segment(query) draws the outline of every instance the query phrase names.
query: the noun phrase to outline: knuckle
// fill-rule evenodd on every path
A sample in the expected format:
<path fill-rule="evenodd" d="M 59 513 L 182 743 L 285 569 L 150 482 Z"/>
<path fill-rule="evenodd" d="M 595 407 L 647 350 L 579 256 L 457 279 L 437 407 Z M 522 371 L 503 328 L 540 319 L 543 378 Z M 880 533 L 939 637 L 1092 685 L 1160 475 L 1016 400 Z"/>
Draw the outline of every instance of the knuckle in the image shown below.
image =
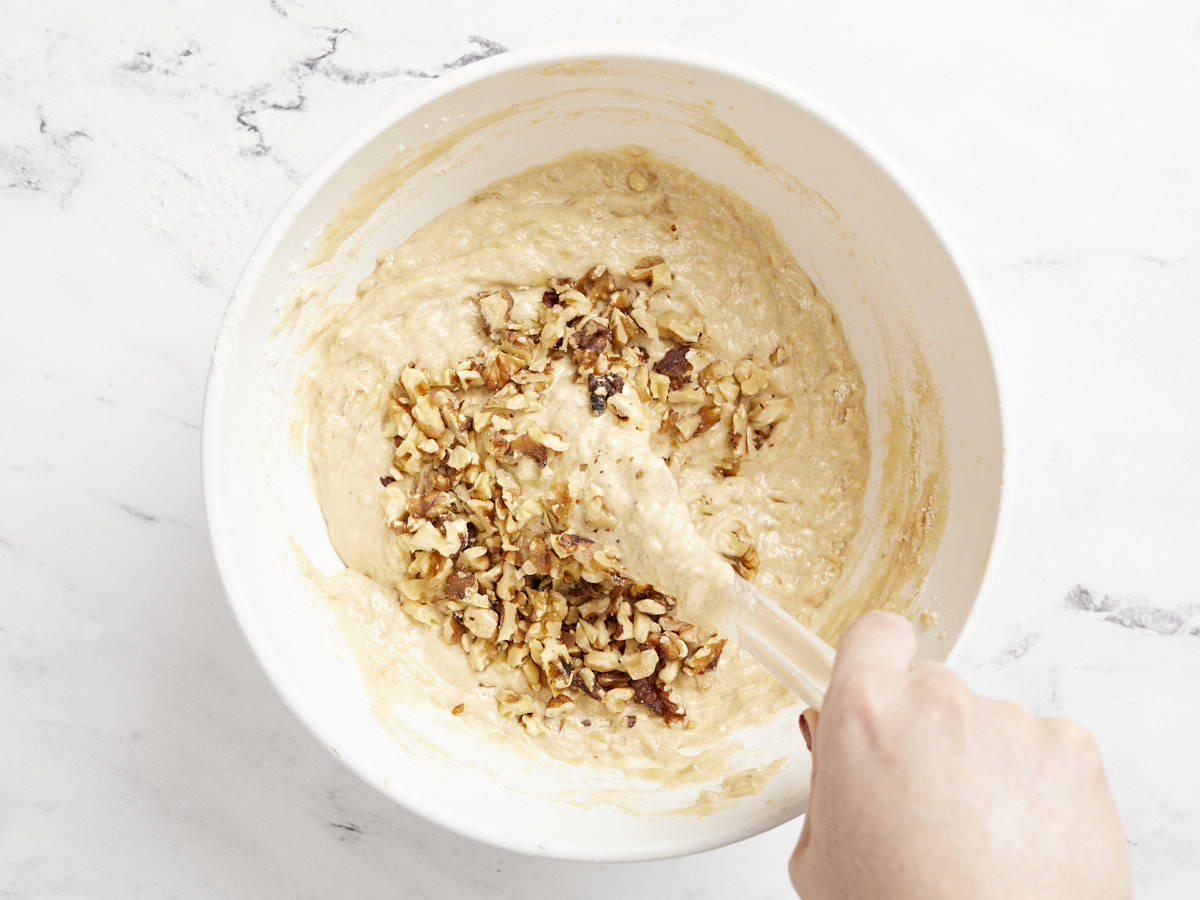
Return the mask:
<path fill-rule="evenodd" d="M 841 711 L 855 714 L 874 710 L 878 701 L 878 689 L 875 678 L 869 673 L 863 672 L 856 672 L 848 675 L 839 683 L 837 694 L 838 705 Z"/>
<path fill-rule="evenodd" d="M 1076 758 L 1098 761 L 1100 756 L 1098 745 L 1094 737 L 1088 730 L 1078 723 L 1069 719 L 1050 719 L 1054 743 Z"/>
<path fill-rule="evenodd" d="M 1024 725 L 1026 733 L 1028 732 L 1028 723 L 1032 722 L 1034 717 L 1023 705 L 1015 701 L 1007 700 L 991 700 L 989 702 L 996 718 L 1003 723 L 1009 730 L 1013 730 Z"/>
<path fill-rule="evenodd" d="M 884 717 L 885 689 L 876 675 L 870 672 L 855 672 L 844 677 L 830 691 L 822 713 L 822 723 L 829 722 L 835 733 L 841 733 L 843 724 L 853 726 L 854 731 L 860 730 L 873 734 L 878 732 Z"/>
<path fill-rule="evenodd" d="M 958 714 L 965 713 L 970 703 L 971 693 L 963 680 L 949 671 L 930 670 L 921 673 L 915 677 L 915 692 L 919 701 L 922 706 L 943 712 Z"/>

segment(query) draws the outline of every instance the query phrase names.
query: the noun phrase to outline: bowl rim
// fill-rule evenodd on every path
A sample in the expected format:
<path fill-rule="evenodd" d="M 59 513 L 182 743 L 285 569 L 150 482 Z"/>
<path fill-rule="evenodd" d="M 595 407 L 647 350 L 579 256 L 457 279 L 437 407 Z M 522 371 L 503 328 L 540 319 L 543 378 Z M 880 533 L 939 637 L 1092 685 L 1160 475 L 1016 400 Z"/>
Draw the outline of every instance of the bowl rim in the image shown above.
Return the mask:
<path fill-rule="evenodd" d="M 202 486 L 207 530 L 221 583 L 242 634 L 280 698 L 321 744 L 361 779 L 409 811 L 451 831 L 480 842 L 527 855 L 582 861 L 632 862 L 678 857 L 730 845 L 781 825 L 791 819 L 768 816 L 750 821 L 719 835 L 698 836 L 688 841 L 662 842 L 644 854 L 591 849 L 586 854 L 567 847 L 550 847 L 524 838 L 514 830 L 495 832 L 410 796 L 393 783 L 383 781 L 354 751 L 342 752 L 320 718 L 299 695 L 293 693 L 276 659 L 243 614 L 250 602 L 238 582 L 225 522 L 219 461 L 223 433 L 221 423 L 231 352 L 266 264 L 295 217 L 337 170 L 386 128 L 437 99 L 464 86 L 522 68 L 597 59 L 672 63 L 707 70 L 774 94 L 816 118 L 870 158 L 927 222 L 963 283 L 983 337 L 984 351 L 997 395 L 1000 482 L 997 515 L 977 596 L 945 660 L 953 667 L 978 623 L 981 603 L 994 581 L 995 561 L 1006 530 L 1006 490 L 1007 454 L 1004 400 L 987 318 L 978 286 L 956 243 L 915 186 L 883 150 L 839 115 L 783 79 L 713 53 L 652 42 L 617 40 L 551 42 L 501 54 L 472 63 L 405 94 L 358 127 L 309 173 L 275 215 L 246 262 L 222 316 L 214 342 L 203 403 L 201 447 Z"/>

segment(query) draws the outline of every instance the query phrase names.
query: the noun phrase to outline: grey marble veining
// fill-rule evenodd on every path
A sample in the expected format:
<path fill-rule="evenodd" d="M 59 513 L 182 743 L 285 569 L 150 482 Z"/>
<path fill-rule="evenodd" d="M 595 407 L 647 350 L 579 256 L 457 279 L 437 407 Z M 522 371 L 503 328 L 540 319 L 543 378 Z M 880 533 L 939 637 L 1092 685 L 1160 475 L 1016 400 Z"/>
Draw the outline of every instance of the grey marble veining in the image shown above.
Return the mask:
<path fill-rule="evenodd" d="M 1001 377 L 1009 438 L 1007 511 L 990 592 L 959 669 L 979 690 L 1083 721 L 1099 738 L 1127 828 L 1141 898 L 1187 898 L 1200 882 L 1200 724 L 1200 582 L 1195 573 L 1200 502 L 1200 216 L 1200 11 L 1185 1 L 1088 7 L 1061 0 L 991 10 L 951 3 L 613 2 L 602 7 L 536 2 L 519 6 L 307 0 L 112 5 L 59 0 L 6 6 L 0 54 L 0 255 L 5 272 L 0 310 L 0 579 L 4 585 L 0 647 L 0 894 L 25 897 L 330 897 L 791 896 L 783 867 L 796 826 L 691 859 L 624 866 L 565 864 L 510 855 L 451 835 L 393 806 L 332 759 L 281 704 L 239 634 L 210 561 L 198 479 L 200 409 L 211 344 L 226 300 L 257 237 L 305 173 L 372 114 L 430 79 L 506 49 L 578 37 L 659 40 L 707 49 L 771 70 L 837 110 L 892 154 L 929 199 L 976 268 Z"/>
<path fill-rule="evenodd" d="M 1098 593 L 1076 584 L 1067 594 L 1064 602 L 1068 607 L 1102 615 L 1104 621 L 1127 628 L 1146 631 L 1165 636 L 1184 634 L 1194 637 L 1200 636 L 1200 604 L 1192 604 L 1185 608 L 1175 609 L 1151 605 L 1143 597 L 1124 597 Z"/>

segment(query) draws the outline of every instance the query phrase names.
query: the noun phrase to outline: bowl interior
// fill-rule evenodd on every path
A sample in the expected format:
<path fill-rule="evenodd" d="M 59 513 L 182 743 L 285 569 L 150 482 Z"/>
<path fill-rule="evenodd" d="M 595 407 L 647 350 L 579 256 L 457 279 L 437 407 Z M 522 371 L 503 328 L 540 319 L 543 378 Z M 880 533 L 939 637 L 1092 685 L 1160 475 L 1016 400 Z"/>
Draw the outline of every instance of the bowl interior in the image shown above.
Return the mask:
<path fill-rule="evenodd" d="M 595 774 L 495 757 L 485 736 L 414 707 L 412 735 L 398 741 L 372 714 L 355 660 L 340 648 L 321 599 L 302 571 L 304 558 L 325 573 L 338 569 L 290 422 L 296 337 L 323 303 L 351 295 L 381 250 L 391 249 L 416 228 L 495 179 L 578 149 L 640 144 L 720 182 L 764 210 L 838 313 L 866 383 L 873 458 L 863 529 L 840 591 L 891 591 L 889 521 L 911 513 L 922 489 L 937 480 L 950 497 L 943 535 L 921 595 L 939 620 L 919 638 L 922 657 L 945 660 L 962 631 L 982 582 L 999 508 L 1002 456 L 999 406 L 990 357 L 967 286 L 949 251 L 914 201 L 872 154 L 787 92 L 718 64 L 668 52 L 609 52 L 523 54 L 482 63 L 365 130 L 308 180 L 265 237 L 242 279 L 218 341 L 205 420 L 206 495 L 215 550 L 232 603 L 253 646 L 281 692 L 324 743 L 362 775 L 412 809 L 463 833 L 528 852 L 579 858 L 640 859 L 700 850 L 745 837 L 804 811 L 809 770 L 790 713 L 762 725 L 737 758 L 744 765 L 789 760 L 761 791 L 704 816 L 660 817 L 697 792 L 656 790 Z M 625 791 L 634 810 L 577 800 L 592 791 Z M 563 800 L 563 784 L 579 789 Z"/>

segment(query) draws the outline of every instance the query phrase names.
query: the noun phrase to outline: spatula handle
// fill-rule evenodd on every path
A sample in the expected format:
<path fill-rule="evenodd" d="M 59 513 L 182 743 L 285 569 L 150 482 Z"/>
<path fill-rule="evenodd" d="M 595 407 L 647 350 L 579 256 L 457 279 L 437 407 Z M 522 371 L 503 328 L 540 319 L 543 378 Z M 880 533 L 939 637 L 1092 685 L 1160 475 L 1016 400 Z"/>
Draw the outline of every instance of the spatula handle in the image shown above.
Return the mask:
<path fill-rule="evenodd" d="M 755 657 L 764 667 L 813 708 L 819 709 L 829 684 L 835 652 L 831 646 L 744 580 L 739 580 L 732 618 L 734 640 Z"/>

